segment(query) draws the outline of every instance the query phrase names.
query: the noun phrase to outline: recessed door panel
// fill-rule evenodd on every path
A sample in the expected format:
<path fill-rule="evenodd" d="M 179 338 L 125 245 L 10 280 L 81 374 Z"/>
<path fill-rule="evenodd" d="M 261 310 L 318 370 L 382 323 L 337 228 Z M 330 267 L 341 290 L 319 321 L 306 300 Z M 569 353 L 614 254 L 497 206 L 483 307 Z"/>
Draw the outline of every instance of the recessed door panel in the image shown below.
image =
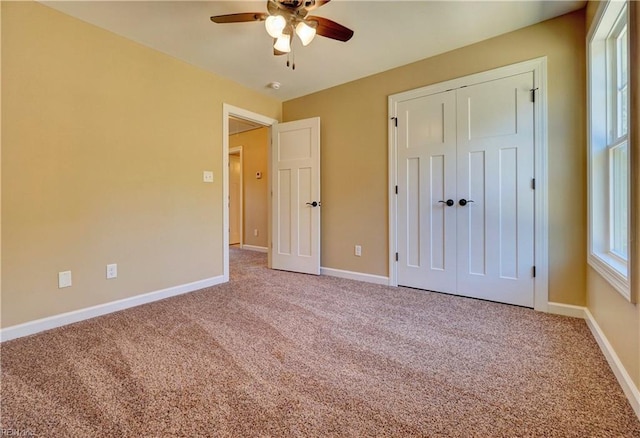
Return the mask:
<path fill-rule="evenodd" d="M 500 202 L 499 207 L 499 274 L 501 278 L 510 279 L 518 279 L 518 215 L 517 170 L 518 166 L 517 159 L 517 148 L 507 147 L 499 150 L 499 198 Z"/>
<path fill-rule="evenodd" d="M 312 169 L 308 167 L 303 167 L 298 169 L 298 198 L 297 202 L 299 219 L 298 242 L 298 249 L 297 254 L 301 257 L 312 257 L 312 247 L 313 209 L 305 203 L 313 198 L 312 183 Z"/>
<path fill-rule="evenodd" d="M 292 214 L 291 207 L 292 188 L 291 179 L 291 169 L 280 169 L 277 174 L 278 189 L 277 194 L 277 216 L 278 220 L 277 225 L 278 229 L 276 250 L 277 254 L 284 255 L 291 255 Z"/>
<path fill-rule="evenodd" d="M 498 137 L 508 135 L 513 135 L 517 133 L 517 115 L 518 111 L 517 104 L 517 90 L 513 88 L 507 88 L 494 87 L 490 90 L 491 96 L 488 100 L 486 94 L 480 93 L 473 95 L 468 95 L 464 101 L 468 115 L 467 118 L 467 140 L 474 140 Z"/>
<path fill-rule="evenodd" d="M 445 105 L 442 101 L 438 103 L 420 108 L 415 107 L 410 111 L 406 112 L 407 122 L 406 128 L 408 140 L 405 145 L 408 147 L 438 145 L 442 145 L 445 141 Z"/>
<path fill-rule="evenodd" d="M 430 192 L 430 202 L 428 205 L 431 222 L 431 227 L 429 231 L 431 237 L 430 242 L 429 253 L 431 265 L 431 270 L 438 270 L 443 271 L 446 267 L 446 242 L 445 238 L 447 225 L 445 204 L 438 201 L 446 199 L 445 161 L 445 155 L 434 155 L 430 157 L 430 166 L 429 170 L 431 194 Z"/>
<path fill-rule="evenodd" d="M 458 214 L 466 216 L 468 224 L 466 240 L 468 242 L 466 246 L 468 250 L 466 254 L 462 253 L 458 257 L 468 256 L 468 274 L 486 276 L 486 224 L 485 217 L 487 213 L 485 210 L 486 168 L 485 154 L 484 151 L 475 151 L 468 154 L 468 186 L 462 193 L 468 193 L 467 197 L 462 196 L 459 198 L 467 200 L 467 206 L 462 206 L 458 201 Z"/>
<path fill-rule="evenodd" d="M 311 146 L 311 129 L 305 129 L 282 132 L 279 137 L 280 141 L 278 144 L 278 160 L 281 162 L 288 162 L 298 160 L 311 159 L 312 153 Z"/>
<path fill-rule="evenodd" d="M 421 265 L 420 248 L 421 250 L 420 237 L 421 210 L 420 175 L 420 158 L 416 157 L 406 159 L 407 168 L 406 195 L 406 206 L 408 213 L 406 232 L 404 238 L 407 242 L 406 249 L 406 258 L 408 266 L 419 268 Z"/>

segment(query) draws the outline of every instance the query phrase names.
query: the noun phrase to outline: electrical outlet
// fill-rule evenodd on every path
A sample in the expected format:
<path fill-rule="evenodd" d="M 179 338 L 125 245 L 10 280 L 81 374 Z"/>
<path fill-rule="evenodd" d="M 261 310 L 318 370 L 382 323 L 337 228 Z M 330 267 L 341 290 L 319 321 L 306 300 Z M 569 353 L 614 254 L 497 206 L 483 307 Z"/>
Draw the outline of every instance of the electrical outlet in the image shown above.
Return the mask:
<path fill-rule="evenodd" d="M 361 245 L 355 245 L 355 256 L 361 256 L 362 254 L 362 249 Z"/>
<path fill-rule="evenodd" d="M 72 276 L 71 271 L 62 271 L 64 272 L 59 272 L 58 277 L 58 287 L 60 288 L 64 288 L 72 286 Z"/>
<path fill-rule="evenodd" d="M 106 267 L 106 278 L 109 279 L 113 279 L 117 278 L 117 264 L 108 264 Z"/>
<path fill-rule="evenodd" d="M 256 238 L 259 234 L 258 229 L 254 229 L 254 236 L 256 236 Z"/>
<path fill-rule="evenodd" d="M 213 181 L 213 172 L 211 171 L 203 171 L 203 182 L 210 183 L 214 182 Z"/>

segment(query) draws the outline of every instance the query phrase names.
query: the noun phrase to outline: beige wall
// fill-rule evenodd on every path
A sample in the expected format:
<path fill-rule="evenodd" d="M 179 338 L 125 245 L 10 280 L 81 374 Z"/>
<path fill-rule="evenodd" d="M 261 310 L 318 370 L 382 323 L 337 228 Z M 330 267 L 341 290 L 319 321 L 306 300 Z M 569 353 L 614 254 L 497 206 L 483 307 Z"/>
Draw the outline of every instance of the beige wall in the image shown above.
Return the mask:
<path fill-rule="evenodd" d="M 2 191 L 1 187 L 2 175 L 2 111 L 2 106 L 0 103 L 0 328 L 1 326 L 2 300 L 1 301 L 2 293 L 2 247 L 1 240 L 2 232 Z M 0 74 L 2 70 L 2 58 L 1 54 L 2 40 L 2 9 L 0 6 Z M 0 79 L 0 98 L 2 94 L 2 82 Z"/>
<path fill-rule="evenodd" d="M 282 103 L 36 3 L 26 2 L 2 2 L 2 273 L 2 327 L 221 275 L 223 270 L 222 199 L 222 109 L 223 101 L 279 120 Z M 72 288 L 57 289 L 57 272 L 70 269 L 74 275 Z M 118 262 L 119 278 L 105 281 L 105 264 Z M 202 170 L 214 171 L 214 184 L 202 183 Z"/>
<path fill-rule="evenodd" d="M 638 331 L 640 324 L 640 312 L 636 305 L 631 304 L 594 270 L 589 267 L 587 279 L 587 298 L 589 310 L 600 327 L 636 385 L 640 388 L 640 337 Z"/>
<path fill-rule="evenodd" d="M 597 10 L 601 2 L 597 0 L 589 0 L 585 8 L 585 29 L 587 33 L 591 26 Z"/>
<path fill-rule="evenodd" d="M 638 388 L 640 388 L 640 306 L 632 304 L 625 299 L 606 281 L 594 269 L 588 268 L 587 285 L 587 306 L 625 368 Z M 589 2 L 587 6 L 587 29 L 591 24 L 599 2 Z M 636 260 L 631 267 L 631 275 L 640 276 L 640 260 Z M 637 133 L 640 126 L 640 112 L 635 111 L 635 125 L 631 127 L 633 133 Z M 636 200 L 636 210 L 640 216 L 640 190 L 635 190 Z M 634 172 L 640 172 L 640 159 L 636 158 L 632 165 L 634 166 Z M 634 101 L 637 109 L 638 89 L 632 85 L 630 89 L 636 91 Z M 636 30 L 640 25 L 640 14 L 636 14 L 635 19 Z M 632 73 L 629 77 L 634 77 L 637 84 L 637 75 Z M 640 150 L 636 141 L 635 150 Z M 638 71 L 637 64 L 634 71 Z M 634 114 L 632 106 L 631 114 Z"/>
<path fill-rule="evenodd" d="M 387 127 L 387 97 L 392 94 L 542 56 L 548 56 L 549 140 L 550 282 L 550 301 L 584 306 L 586 245 L 585 142 L 585 87 L 584 10 L 415 63 L 284 103 L 283 116 L 285 121 L 320 116 L 322 128 L 322 266 L 388 276 Z M 362 257 L 355 257 L 352 250 L 355 244 L 362 244 Z"/>
<path fill-rule="evenodd" d="M 229 142 L 229 148 L 242 146 L 243 166 L 243 205 L 244 211 L 243 244 L 267 248 L 268 244 L 268 173 L 268 152 L 269 128 L 264 127 L 238 134 L 230 135 Z M 262 179 L 256 179 L 256 172 L 262 172 Z M 254 230 L 258 230 L 258 237 L 254 236 Z"/>

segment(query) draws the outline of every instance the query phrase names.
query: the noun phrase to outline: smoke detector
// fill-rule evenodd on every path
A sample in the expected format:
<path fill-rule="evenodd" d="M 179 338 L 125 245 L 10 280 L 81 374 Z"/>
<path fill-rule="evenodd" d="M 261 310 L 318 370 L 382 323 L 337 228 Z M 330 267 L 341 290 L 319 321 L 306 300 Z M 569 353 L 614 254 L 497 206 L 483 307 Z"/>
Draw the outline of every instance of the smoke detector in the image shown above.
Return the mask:
<path fill-rule="evenodd" d="M 268 84 L 267 87 L 272 89 L 275 90 L 279 90 L 281 86 L 281 83 L 276 81 L 275 81 Z"/>

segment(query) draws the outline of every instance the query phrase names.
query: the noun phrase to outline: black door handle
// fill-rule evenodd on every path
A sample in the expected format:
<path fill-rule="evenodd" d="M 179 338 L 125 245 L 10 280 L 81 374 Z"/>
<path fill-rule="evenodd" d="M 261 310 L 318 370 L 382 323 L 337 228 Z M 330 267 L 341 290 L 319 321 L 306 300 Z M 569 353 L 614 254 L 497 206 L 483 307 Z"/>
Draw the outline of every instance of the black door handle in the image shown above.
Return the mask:
<path fill-rule="evenodd" d="M 448 207 L 453 206 L 455 202 L 451 199 L 446 200 L 448 201 L 439 201 L 439 203 L 445 203 Z"/>
<path fill-rule="evenodd" d="M 322 204 L 316 201 L 312 201 L 314 202 L 307 202 L 306 205 L 309 205 L 313 207 L 316 207 L 321 205 Z"/>
<path fill-rule="evenodd" d="M 468 203 L 472 203 L 475 201 L 471 200 L 467 200 L 463 198 L 459 200 L 459 204 L 460 206 L 464 206 L 468 204 Z"/>

